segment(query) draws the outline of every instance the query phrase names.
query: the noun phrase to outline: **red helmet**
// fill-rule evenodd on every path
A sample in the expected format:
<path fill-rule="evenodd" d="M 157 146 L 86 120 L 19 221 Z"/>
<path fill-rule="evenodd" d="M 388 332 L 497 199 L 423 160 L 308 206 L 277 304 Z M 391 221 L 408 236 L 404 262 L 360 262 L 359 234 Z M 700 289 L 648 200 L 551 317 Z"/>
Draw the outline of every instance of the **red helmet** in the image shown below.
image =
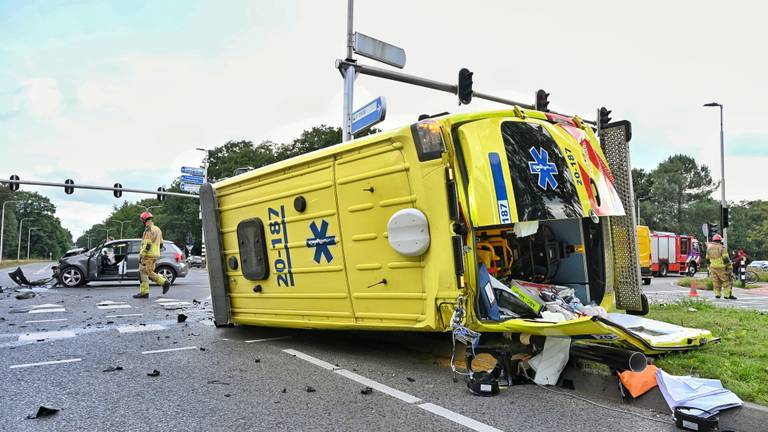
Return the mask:
<path fill-rule="evenodd" d="M 140 219 L 143 221 L 141 222 L 145 222 L 150 219 L 154 217 L 153 216 L 150 212 L 146 211 L 140 214 Z"/>
<path fill-rule="evenodd" d="M 722 237 L 718 234 L 714 234 L 712 237 L 712 241 L 722 241 Z"/>

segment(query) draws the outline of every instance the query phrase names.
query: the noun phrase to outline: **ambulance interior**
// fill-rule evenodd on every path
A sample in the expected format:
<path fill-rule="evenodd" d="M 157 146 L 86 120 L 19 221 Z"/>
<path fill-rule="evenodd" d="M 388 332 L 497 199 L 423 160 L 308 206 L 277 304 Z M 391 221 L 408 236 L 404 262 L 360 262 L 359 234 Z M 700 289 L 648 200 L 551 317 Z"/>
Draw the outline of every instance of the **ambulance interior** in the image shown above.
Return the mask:
<path fill-rule="evenodd" d="M 475 231 L 478 269 L 478 305 L 480 317 L 486 320 L 501 321 L 518 318 L 531 319 L 563 319 L 553 314 L 560 314 L 567 320 L 586 315 L 602 315 L 606 312 L 599 306 L 605 294 L 605 263 L 601 222 L 596 223 L 588 218 L 569 218 L 553 220 L 523 222 L 507 227 Z"/>

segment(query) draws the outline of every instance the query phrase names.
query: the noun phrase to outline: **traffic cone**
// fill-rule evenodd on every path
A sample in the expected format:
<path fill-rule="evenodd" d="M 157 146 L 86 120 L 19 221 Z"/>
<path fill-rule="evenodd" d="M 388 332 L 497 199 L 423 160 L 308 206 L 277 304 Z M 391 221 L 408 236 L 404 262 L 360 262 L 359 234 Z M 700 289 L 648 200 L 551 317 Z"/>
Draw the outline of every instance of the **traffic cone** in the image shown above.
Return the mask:
<path fill-rule="evenodd" d="M 699 295 L 697 291 L 696 284 L 696 279 L 694 278 L 692 278 L 691 283 L 689 295 L 691 297 L 698 297 Z"/>

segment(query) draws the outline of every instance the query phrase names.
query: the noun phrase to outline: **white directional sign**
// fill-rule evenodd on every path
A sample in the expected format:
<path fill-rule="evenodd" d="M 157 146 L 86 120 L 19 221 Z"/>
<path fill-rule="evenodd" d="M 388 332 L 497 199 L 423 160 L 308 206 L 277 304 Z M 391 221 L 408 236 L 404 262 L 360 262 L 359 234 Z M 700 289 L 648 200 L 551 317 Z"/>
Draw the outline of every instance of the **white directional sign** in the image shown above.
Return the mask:
<path fill-rule="evenodd" d="M 200 188 L 201 185 L 197 184 L 193 184 L 187 183 L 182 182 L 181 184 L 180 182 L 180 187 L 181 191 L 191 193 L 199 194 Z"/>
<path fill-rule="evenodd" d="M 406 60 L 405 51 L 401 48 L 376 39 L 358 32 L 355 32 L 353 36 L 353 48 L 354 52 L 368 58 L 402 69 L 405 65 Z"/>

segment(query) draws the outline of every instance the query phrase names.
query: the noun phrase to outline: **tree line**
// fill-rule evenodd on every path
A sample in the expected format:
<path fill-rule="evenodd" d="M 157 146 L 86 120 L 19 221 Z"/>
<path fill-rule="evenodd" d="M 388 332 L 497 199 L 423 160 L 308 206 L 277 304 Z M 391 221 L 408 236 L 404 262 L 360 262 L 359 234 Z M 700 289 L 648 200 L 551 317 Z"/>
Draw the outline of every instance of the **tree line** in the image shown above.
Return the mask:
<path fill-rule="evenodd" d="M 2 253 L 3 258 L 14 260 L 19 256 L 22 260 L 26 258 L 28 246 L 30 258 L 38 259 L 51 257 L 58 258 L 72 246 L 72 236 L 70 232 L 62 227 L 60 219 L 55 216 L 56 207 L 48 198 L 35 192 L 19 191 L 11 191 L 8 187 L 0 185 L 0 209 L 4 204 L 5 210 L 4 231 Z"/>
<path fill-rule="evenodd" d="M 700 240 L 705 240 L 701 227 L 703 223 L 713 223 L 720 224 L 720 201 L 713 198 L 721 184 L 712 179 L 710 169 L 705 165 L 699 164 L 690 156 L 677 154 L 669 157 L 652 170 L 633 169 L 633 187 L 640 214 L 639 222 L 653 230 L 693 235 Z M 728 241 L 730 249 L 743 248 L 752 259 L 768 259 L 768 201 L 755 200 L 751 201 L 730 202 L 730 223 L 728 229 Z"/>

